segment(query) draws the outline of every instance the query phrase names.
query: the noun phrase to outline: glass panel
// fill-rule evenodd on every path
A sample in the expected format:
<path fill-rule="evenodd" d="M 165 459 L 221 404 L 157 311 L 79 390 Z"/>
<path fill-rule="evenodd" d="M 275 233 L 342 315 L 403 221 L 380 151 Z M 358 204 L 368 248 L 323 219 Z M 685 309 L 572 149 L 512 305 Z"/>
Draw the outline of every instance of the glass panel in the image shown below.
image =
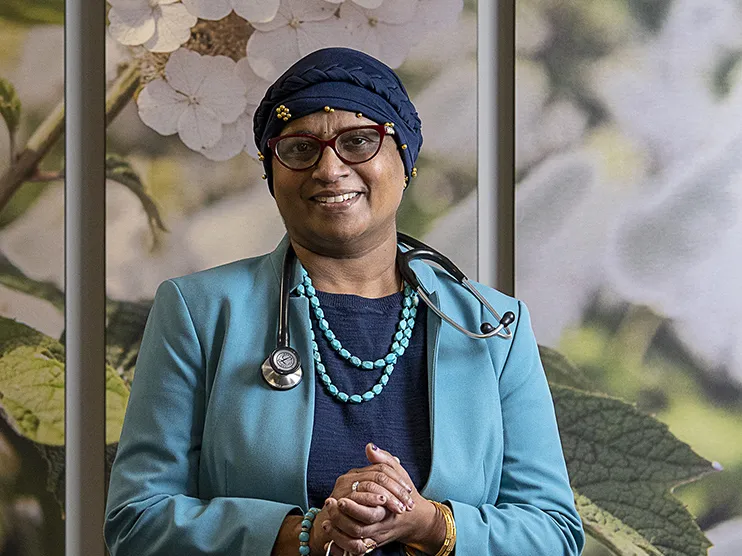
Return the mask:
<path fill-rule="evenodd" d="M 64 350 L 61 342 L 64 326 L 64 187 L 62 174 L 64 163 L 63 120 L 64 68 L 64 1 L 50 0 L 42 4 L 5 0 L 0 7 L 0 117 L 0 301 L 0 553 L 22 556 L 57 555 L 64 554 Z"/>
<path fill-rule="evenodd" d="M 517 3 L 516 78 L 516 294 L 528 304 L 539 343 L 558 349 L 583 368 L 597 388 L 630 401 L 668 424 L 672 432 L 706 458 L 722 462 L 727 471 L 677 490 L 721 555 L 742 552 L 742 540 L 738 533 L 742 516 L 742 444 L 728 441 L 742 434 L 742 336 L 739 332 L 742 218 L 742 48 L 739 38 L 742 13 L 738 2 L 661 1 L 549 2 L 521 0 Z"/>

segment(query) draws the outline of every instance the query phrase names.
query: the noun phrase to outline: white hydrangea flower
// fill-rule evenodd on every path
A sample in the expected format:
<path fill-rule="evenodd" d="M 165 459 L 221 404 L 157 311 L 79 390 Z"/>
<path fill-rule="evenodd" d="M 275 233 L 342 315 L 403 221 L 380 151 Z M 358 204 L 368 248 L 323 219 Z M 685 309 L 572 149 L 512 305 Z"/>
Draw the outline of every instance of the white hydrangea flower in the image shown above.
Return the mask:
<path fill-rule="evenodd" d="M 247 54 L 252 70 L 263 79 L 273 81 L 294 62 L 313 51 L 330 46 L 347 46 L 347 30 L 344 23 L 334 16 L 338 5 L 324 0 L 286 0 L 281 4 L 275 18 L 267 23 L 252 23 L 255 29 L 247 44 Z"/>
<path fill-rule="evenodd" d="M 224 18 L 233 10 L 236 14 L 252 23 L 254 22 L 263 23 L 271 21 L 276 15 L 280 4 L 280 0 L 183 0 L 183 3 L 191 14 L 203 19 L 210 20 L 218 20 Z"/>
<path fill-rule="evenodd" d="M 385 0 L 351 0 L 355 3 L 364 8 L 373 9 L 378 8 Z M 326 0 L 331 3 L 340 4 L 346 1 L 345 0 Z M 392 2 L 397 0 L 391 0 Z"/>
<path fill-rule="evenodd" d="M 109 32 L 117 41 L 125 45 L 141 45 L 153 52 L 172 52 L 178 48 L 190 38 L 190 28 L 196 24 L 197 18 L 189 12 L 184 5 L 177 0 L 108 0 L 111 7 L 109 14 Z"/>
<path fill-rule="evenodd" d="M 737 380 L 742 382 L 742 343 L 739 324 L 742 316 L 742 296 L 738 294 L 742 276 L 742 247 L 738 239 L 742 236 L 742 166 L 739 154 L 742 150 L 742 135 L 734 128 L 732 135 L 717 142 L 715 146 L 701 151 L 685 165 L 676 167 L 666 180 L 654 185 L 651 194 L 636 198 L 632 204 L 625 206 L 613 231 L 608 251 L 609 275 L 620 293 L 634 304 L 649 306 L 658 314 L 668 317 L 677 335 L 695 356 L 711 369 L 725 369 Z"/>
<path fill-rule="evenodd" d="M 222 137 L 217 144 L 210 148 L 201 150 L 202 154 L 211 160 L 220 161 L 227 160 L 237 155 L 244 150 L 253 158 L 258 159 L 258 152 L 253 139 L 252 122 L 254 113 L 258 106 L 271 82 L 263 79 L 252 71 L 247 58 L 243 58 L 236 63 L 235 74 L 243 81 L 246 100 L 246 109 L 233 124 L 224 124 Z"/>
<path fill-rule="evenodd" d="M 395 68 L 400 66 L 406 58 L 411 48 L 426 30 L 418 15 L 420 0 L 396 0 L 392 2 L 387 2 L 375 9 L 365 8 L 347 1 L 342 5 L 339 13 L 341 20 L 347 21 L 349 32 L 349 46 L 363 51 L 381 60 L 391 67 Z"/>
<path fill-rule="evenodd" d="M 140 117 L 144 123 L 162 135 L 171 135 L 177 132 L 185 145 L 196 151 L 212 148 L 223 138 L 223 125 L 235 123 L 246 108 L 245 85 L 236 73 L 236 63 L 225 56 L 204 56 L 186 49 L 180 49 L 171 55 L 165 69 L 165 79 L 157 79 L 151 82 L 142 90 L 137 101 Z"/>

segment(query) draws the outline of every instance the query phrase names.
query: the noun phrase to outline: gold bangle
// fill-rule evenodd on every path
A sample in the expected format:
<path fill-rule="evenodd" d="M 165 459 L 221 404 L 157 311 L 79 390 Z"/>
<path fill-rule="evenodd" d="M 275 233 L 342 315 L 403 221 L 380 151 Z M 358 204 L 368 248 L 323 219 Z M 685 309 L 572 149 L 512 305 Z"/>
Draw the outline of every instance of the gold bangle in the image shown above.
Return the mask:
<path fill-rule="evenodd" d="M 448 506 L 436 501 L 431 501 L 443 515 L 446 523 L 446 535 L 442 546 L 438 553 L 434 556 L 448 556 L 453 551 L 456 541 L 456 527 L 452 511 Z"/>
<path fill-rule="evenodd" d="M 456 526 L 452 510 L 447 506 L 439 502 L 431 500 L 430 502 L 440 511 L 444 518 L 446 527 L 445 539 L 440 549 L 435 556 L 447 556 L 452 553 L 456 542 Z M 404 548 L 406 556 L 415 556 L 415 552 L 409 547 L 405 545 Z"/>

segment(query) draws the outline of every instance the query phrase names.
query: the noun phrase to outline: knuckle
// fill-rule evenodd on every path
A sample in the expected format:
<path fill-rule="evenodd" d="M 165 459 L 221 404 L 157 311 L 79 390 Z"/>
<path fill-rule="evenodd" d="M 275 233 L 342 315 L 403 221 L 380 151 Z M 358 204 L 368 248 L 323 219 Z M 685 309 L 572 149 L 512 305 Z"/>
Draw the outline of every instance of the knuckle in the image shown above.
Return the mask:
<path fill-rule="evenodd" d="M 388 483 L 389 479 L 387 475 L 383 472 L 381 471 L 377 471 L 374 476 L 374 481 L 379 484 L 381 485 L 385 485 Z"/>
<path fill-rule="evenodd" d="M 363 536 L 364 529 L 362 525 L 357 523 L 352 523 L 348 525 L 347 533 L 351 536 L 359 538 Z"/>

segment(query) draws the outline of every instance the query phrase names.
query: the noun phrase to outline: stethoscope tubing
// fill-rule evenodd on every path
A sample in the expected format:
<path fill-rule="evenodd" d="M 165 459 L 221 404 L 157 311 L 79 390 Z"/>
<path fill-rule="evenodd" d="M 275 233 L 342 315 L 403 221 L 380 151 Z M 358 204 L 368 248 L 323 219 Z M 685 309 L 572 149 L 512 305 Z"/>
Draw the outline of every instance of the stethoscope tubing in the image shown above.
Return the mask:
<path fill-rule="evenodd" d="M 474 339 L 485 339 L 497 336 L 508 339 L 512 336 L 508 327 L 515 319 L 514 312 L 507 311 L 502 318 L 481 293 L 475 288 L 464 274 L 455 264 L 442 254 L 412 237 L 398 232 L 398 242 L 409 247 L 407 252 L 398 247 L 397 256 L 397 266 L 403 280 L 415 290 L 420 298 L 436 315 L 462 333 Z M 497 327 L 487 322 L 481 324 L 481 333 L 472 332 L 460 325 L 436 306 L 410 267 L 410 263 L 417 259 L 430 260 L 438 265 L 476 298 L 497 320 Z M 289 242 L 283 263 L 279 294 L 279 317 L 276 349 L 271 352 L 261 367 L 262 374 L 268 384 L 274 389 L 287 390 L 296 386 L 302 379 L 303 373 L 300 356 L 289 344 L 289 303 L 291 278 L 295 267 L 296 255 Z"/>

